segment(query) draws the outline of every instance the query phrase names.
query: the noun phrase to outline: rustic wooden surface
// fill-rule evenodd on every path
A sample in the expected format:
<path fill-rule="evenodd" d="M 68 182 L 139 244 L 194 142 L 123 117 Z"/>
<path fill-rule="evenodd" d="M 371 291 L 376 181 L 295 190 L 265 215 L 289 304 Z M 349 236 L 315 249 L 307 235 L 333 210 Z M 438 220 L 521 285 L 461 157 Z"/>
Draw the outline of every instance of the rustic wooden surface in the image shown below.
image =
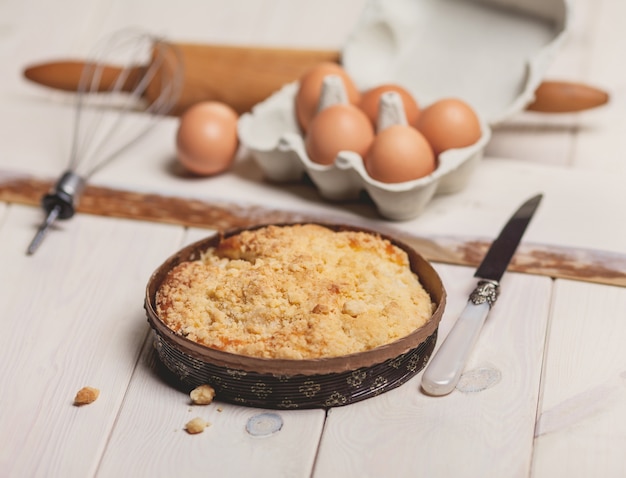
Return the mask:
<path fill-rule="evenodd" d="M 626 404 L 625 395 L 626 287 L 607 284 L 623 278 L 626 250 L 625 191 L 626 157 L 624 92 L 626 68 L 620 59 L 626 45 L 621 23 L 626 5 L 616 0 L 575 0 L 570 34 L 547 73 L 549 77 L 596 85 L 611 94 L 608 105 L 581 114 L 545 115 L 525 111 L 497 126 L 476 172 L 463 192 L 435 199 L 420 218 L 398 224 L 382 221 L 368 203 L 338 204 L 324 202 L 309 184 L 270 185 L 244 153 L 229 174 L 203 179 L 183 175 L 174 162 L 175 119 L 163 120 L 148 141 L 96 175 L 76 217 L 56 224 L 34 257 L 24 252 L 43 216 L 35 198 L 66 165 L 73 120 L 72 98 L 28 84 L 20 75 L 25 65 L 52 58 L 85 55 L 96 40 L 120 26 L 135 25 L 171 36 L 178 41 L 339 49 L 365 1 L 193 1 L 185 3 L 87 0 L 8 0 L 0 4 L 0 58 L 5 74 L 0 76 L 1 193 L 0 228 L 1 371 L 0 376 L 0 477 L 206 476 L 329 477 L 339 476 L 610 477 L 625 477 Z M 501 295 L 491 313 L 457 389 L 447 397 L 428 397 L 419 390 L 419 376 L 400 388 L 352 406 L 323 410 L 276 412 L 216 403 L 197 407 L 160 372 L 142 305 L 144 289 L 151 272 L 175 250 L 220 228 L 277 218 L 324 218 L 384 229 L 426 244 L 448 292 L 448 304 L 440 328 L 440 340 L 446 335 L 475 284 L 472 265 L 521 200 L 542 191 L 545 197 L 512 269 L 503 279 Z M 76 407 L 71 403 L 78 389 L 88 385 L 101 389 L 100 398 L 90 406 Z M 191 436 L 184 431 L 185 422 L 198 415 L 212 423 L 202 434 Z M 274 412 L 282 422 L 281 429 L 249 428 L 250 419 L 261 419 Z M 29 188 L 8 186 L 10 178 L 35 178 Z M 188 208 L 190 221 L 182 221 L 179 208 Z M 568 280 L 560 274 L 571 265 Z"/>
<path fill-rule="evenodd" d="M 257 205 L 244 206 L 233 203 L 218 203 L 197 199 L 127 191 L 88 185 L 79 202 L 76 212 L 103 216 L 164 223 L 223 231 L 263 224 L 332 220 L 327 216 L 314 216 L 295 211 L 271 209 Z M 626 255 L 587 249 L 576 249 L 558 246 L 530 244 L 522 244 L 509 266 L 512 271 L 621 286 L 626 286 Z M 477 238 L 447 237 L 422 237 L 406 234 L 396 235 L 417 249 L 426 259 L 437 262 L 478 267 L 491 242 Z M 39 206 L 43 195 L 52 189 L 54 181 L 6 174 L 5 181 L 0 171 L 0 199 L 6 202 Z"/>

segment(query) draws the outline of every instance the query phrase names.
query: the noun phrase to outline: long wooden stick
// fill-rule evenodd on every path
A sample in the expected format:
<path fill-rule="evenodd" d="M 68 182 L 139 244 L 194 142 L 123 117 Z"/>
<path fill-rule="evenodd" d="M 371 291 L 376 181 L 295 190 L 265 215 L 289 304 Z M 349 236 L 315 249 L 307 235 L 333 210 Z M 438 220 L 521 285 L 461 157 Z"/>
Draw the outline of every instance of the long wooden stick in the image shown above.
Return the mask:
<path fill-rule="evenodd" d="M 246 112 L 287 83 L 298 80 L 303 73 L 320 62 L 340 62 L 341 56 L 340 51 L 330 50 L 297 49 L 175 43 L 182 57 L 184 68 L 182 93 L 171 114 L 180 114 L 188 107 L 200 101 L 215 100 L 227 103 L 239 113 Z M 543 82 L 535 92 L 535 100 L 528 106 L 529 110 L 547 113 L 578 112 L 608 103 L 609 95 L 600 89 L 580 83 L 547 80 Z M 24 76 L 32 82 L 64 91 L 76 91 L 84 65 L 82 61 L 64 60 L 30 65 L 24 71 Z M 102 86 L 105 91 L 121 69 L 113 64 L 103 70 Z M 137 65 L 133 72 L 138 74 L 148 65 Z M 158 90 L 149 89 L 145 92 L 147 96 L 158 94 Z M 135 86 L 129 80 L 127 88 L 131 89 Z"/>
<path fill-rule="evenodd" d="M 78 209 L 80 213 L 148 221 L 224 231 L 230 229 L 270 223 L 318 221 L 331 222 L 331 218 L 284 210 L 275 210 L 260 206 L 247 206 L 230 203 L 219 203 L 187 198 L 135 192 L 88 185 L 82 197 Z M 583 249 L 578 249 L 523 243 L 514 258 L 509 270 L 526 273 L 626 287 L 626 255 Z M 477 267 L 490 244 L 490 240 L 482 238 L 444 237 L 419 237 L 390 229 L 384 230 L 416 248 L 426 259 L 436 262 Z M 0 201 L 39 206 L 41 198 L 52 186 L 55 181 L 8 173 L 0 172 Z"/>

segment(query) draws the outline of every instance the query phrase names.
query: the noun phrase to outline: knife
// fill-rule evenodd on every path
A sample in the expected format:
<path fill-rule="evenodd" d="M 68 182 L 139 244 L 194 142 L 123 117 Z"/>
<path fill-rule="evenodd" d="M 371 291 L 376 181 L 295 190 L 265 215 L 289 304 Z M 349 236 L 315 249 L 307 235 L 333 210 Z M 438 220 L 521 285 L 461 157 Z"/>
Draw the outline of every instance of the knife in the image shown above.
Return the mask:
<path fill-rule="evenodd" d="M 529 199 L 514 213 L 490 247 L 474 275 L 478 280 L 477 286 L 472 292 L 464 309 L 442 344 L 427 366 L 422 377 L 422 388 L 428 394 L 438 396 L 447 395 L 456 387 L 468 357 L 476 341 L 488 314 L 498 297 L 500 281 L 512 258 L 530 221 L 543 197 L 539 194 Z"/>

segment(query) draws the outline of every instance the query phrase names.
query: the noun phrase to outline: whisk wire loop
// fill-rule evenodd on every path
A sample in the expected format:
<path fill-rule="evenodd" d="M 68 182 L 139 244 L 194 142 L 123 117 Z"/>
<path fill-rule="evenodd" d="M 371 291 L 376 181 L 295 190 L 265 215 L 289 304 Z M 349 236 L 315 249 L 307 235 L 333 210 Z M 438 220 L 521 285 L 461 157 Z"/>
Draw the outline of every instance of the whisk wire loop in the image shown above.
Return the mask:
<path fill-rule="evenodd" d="M 91 60 L 85 64 L 78 86 L 72 140 L 68 167 L 50 193 L 41 201 L 47 216 L 27 251 L 30 255 L 37 249 L 50 225 L 57 219 L 66 219 L 72 216 L 85 183 L 94 173 L 105 167 L 144 137 L 163 116 L 175 105 L 182 90 L 183 78 L 182 56 L 174 46 L 153 35 L 130 29 L 116 32 L 94 50 Z M 79 184 L 80 188 L 68 188 L 68 184 Z M 59 214 L 63 206 L 69 214 Z M 126 58 L 119 63 L 118 55 Z"/>
<path fill-rule="evenodd" d="M 85 68 L 79 87 L 75 120 L 74 144 L 69 169 L 76 171 L 82 170 L 81 175 L 88 178 L 142 138 L 159 118 L 173 106 L 179 95 L 182 85 L 182 61 L 176 48 L 154 36 L 139 32 L 122 31 L 113 36 L 100 50 Z M 125 66 L 120 69 L 111 85 L 105 85 L 108 89 L 105 98 L 100 94 L 103 90 L 103 73 L 119 50 L 126 54 Z M 142 62 L 151 51 L 151 57 L 147 67 L 138 67 Z M 135 116 L 131 113 L 139 110 L 140 105 L 146 115 Z M 151 98 L 146 101 L 148 88 L 152 88 Z M 88 119 L 86 111 L 89 106 Z"/>

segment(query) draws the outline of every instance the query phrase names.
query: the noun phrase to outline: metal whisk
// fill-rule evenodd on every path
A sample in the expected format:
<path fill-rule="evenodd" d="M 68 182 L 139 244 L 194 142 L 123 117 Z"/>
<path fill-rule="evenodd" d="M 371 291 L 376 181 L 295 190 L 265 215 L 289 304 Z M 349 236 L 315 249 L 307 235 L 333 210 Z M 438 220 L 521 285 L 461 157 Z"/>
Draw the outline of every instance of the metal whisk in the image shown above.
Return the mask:
<path fill-rule="evenodd" d="M 155 123 L 175 105 L 182 89 L 183 67 L 180 55 L 174 46 L 152 35 L 132 30 L 123 30 L 115 33 L 98 46 L 92 57 L 83 67 L 77 91 L 73 138 L 69 164 L 51 191 L 41 199 L 46 216 L 26 252 L 30 255 L 37 250 L 50 227 L 58 219 L 68 219 L 74 215 L 81 195 L 89 178 L 135 144 L 148 133 Z M 132 114 L 133 110 L 148 113 L 140 118 Z M 126 65 L 118 67 L 114 64 Z"/>

